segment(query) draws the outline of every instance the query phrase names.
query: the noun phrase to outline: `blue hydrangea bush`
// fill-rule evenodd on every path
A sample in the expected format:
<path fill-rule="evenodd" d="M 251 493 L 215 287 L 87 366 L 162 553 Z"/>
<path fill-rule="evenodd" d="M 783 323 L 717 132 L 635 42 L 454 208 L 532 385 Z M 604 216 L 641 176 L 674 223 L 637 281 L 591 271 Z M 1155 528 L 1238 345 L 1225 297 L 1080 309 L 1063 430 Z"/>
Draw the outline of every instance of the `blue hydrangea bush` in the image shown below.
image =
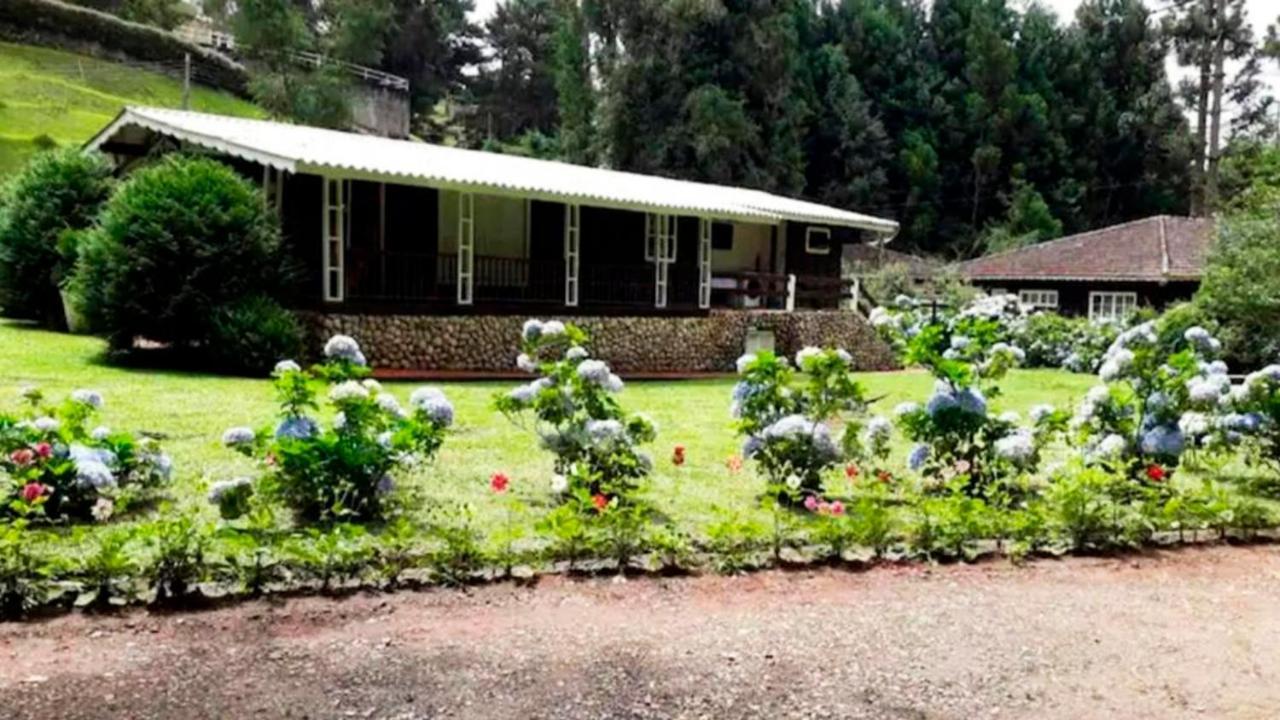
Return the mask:
<path fill-rule="evenodd" d="M 531 426 L 542 447 L 555 457 L 552 490 L 563 497 L 589 498 L 597 508 L 613 504 L 634 502 L 635 492 L 653 468 L 652 458 L 640 447 L 656 439 L 655 425 L 643 416 L 628 414 L 616 399 L 625 384 L 604 361 L 590 356 L 588 334 L 572 324 L 531 319 L 522 327 L 520 352 L 515 362 L 519 369 L 537 377 L 495 398 L 495 407 L 518 425 Z"/>
<path fill-rule="evenodd" d="M 59 405 L 48 404 L 37 389 L 24 389 L 25 411 L 17 414 L 0 414 L 0 471 L 0 514 L 32 516 L 53 520 L 83 521 L 91 519 L 104 522 L 131 502 L 150 494 L 171 481 L 173 463 L 155 438 L 113 430 L 93 422 L 104 402 L 101 394 L 92 390 L 76 390 Z"/>
<path fill-rule="evenodd" d="M 281 411 L 274 427 L 257 430 L 247 427 L 231 427 L 221 437 L 225 446 L 260 461 L 263 470 L 257 479 L 235 478 L 213 484 L 208 497 L 226 519 L 238 518 L 248 512 L 257 493 L 290 507 L 303 522 L 366 521 L 383 518 L 399 473 L 431 459 L 441 447 L 454 418 L 454 408 L 440 389 L 425 386 L 412 391 L 407 409 L 370 376 L 363 353 L 354 339 L 338 334 L 325 343 L 325 360 L 308 371 L 289 359 L 279 362 L 272 373 Z M 324 398 L 333 413 L 332 422 L 324 423 L 316 416 L 321 406 L 316 387 L 322 383 L 327 389 Z"/>
<path fill-rule="evenodd" d="M 892 425 L 883 418 L 873 418 L 864 423 L 867 403 L 864 388 L 854 380 L 852 357 L 842 349 L 807 347 L 796 353 L 794 366 L 787 358 L 768 351 L 745 355 L 736 362 L 740 378 L 733 388 L 731 410 L 739 436 L 743 437 L 742 458 L 753 461 L 774 492 L 798 500 L 823 495 L 823 474 L 842 462 L 884 458 L 888 453 Z"/>
<path fill-rule="evenodd" d="M 1068 414 L 1046 405 L 1033 408 L 1027 424 L 1016 412 L 994 414 L 988 404 L 1000 394 L 998 382 L 1012 369 L 1026 360 L 1023 350 L 1002 340 L 1006 335 L 1005 317 L 1009 314 L 1007 298 L 995 298 L 985 303 L 977 303 L 951 318 L 926 324 L 917 330 L 908 343 L 907 360 L 929 370 L 935 378 L 934 391 L 924 404 L 906 402 L 895 409 L 895 417 L 904 434 L 915 443 L 908 456 L 908 466 L 926 479 L 926 487 L 942 488 L 957 485 L 967 496 L 990 497 L 994 491 L 1011 489 L 1009 480 L 1033 474 L 1040 465 L 1042 449 L 1063 429 Z"/>
<path fill-rule="evenodd" d="M 1242 383 L 1229 391 L 1222 404 L 1223 413 L 1213 420 L 1207 442 L 1218 447 L 1236 447 L 1245 445 L 1259 461 L 1268 464 L 1273 472 L 1280 472 L 1280 365 L 1272 364 L 1247 375 Z"/>
<path fill-rule="evenodd" d="M 1227 365 L 1217 357 L 1222 344 L 1199 325 L 1188 329 L 1170 353 L 1160 342 L 1156 325 L 1148 321 L 1122 332 L 1108 350 L 1097 374 L 1101 382 L 1090 390 L 1070 422 L 1086 463 L 1100 466 L 1140 483 L 1163 484 L 1189 449 L 1221 447 L 1236 444 L 1253 421 L 1229 410 L 1233 395 Z"/>

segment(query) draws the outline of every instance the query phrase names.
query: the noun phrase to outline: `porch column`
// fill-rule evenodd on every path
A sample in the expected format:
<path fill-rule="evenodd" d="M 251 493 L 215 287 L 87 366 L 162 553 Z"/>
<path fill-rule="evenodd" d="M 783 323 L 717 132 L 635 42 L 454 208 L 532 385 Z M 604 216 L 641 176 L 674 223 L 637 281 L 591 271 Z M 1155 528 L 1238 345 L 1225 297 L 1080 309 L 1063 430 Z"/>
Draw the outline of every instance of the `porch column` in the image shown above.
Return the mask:
<path fill-rule="evenodd" d="M 323 292 L 324 302 L 343 302 L 345 292 L 345 273 L 346 183 L 341 179 L 325 177 L 322 183 L 322 214 Z"/>
<path fill-rule="evenodd" d="M 654 238 L 655 292 L 655 308 L 667 308 L 669 292 L 669 266 L 674 262 L 677 244 L 678 230 L 677 216 L 664 214 L 652 215 L 651 227 Z"/>
<path fill-rule="evenodd" d="M 699 219 L 699 253 L 698 257 L 699 277 L 698 304 L 699 308 L 704 309 L 710 308 L 711 302 L 711 290 L 712 222 L 704 217 Z"/>
<path fill-rule="evenodd" d="M 565 286 L 564 304 L 568 307 L 576 307 L 579 303 L 580 250 L 581 234 L 580 206 L 576 204 L 565 204 L 564 236 Z"/>
<path fill-rule="evenodd" d="M 458 305 L 473 305 L 474 298 L 474 193 L 459 192 L 457 272 L 457 295 L 456 300 Z"/>

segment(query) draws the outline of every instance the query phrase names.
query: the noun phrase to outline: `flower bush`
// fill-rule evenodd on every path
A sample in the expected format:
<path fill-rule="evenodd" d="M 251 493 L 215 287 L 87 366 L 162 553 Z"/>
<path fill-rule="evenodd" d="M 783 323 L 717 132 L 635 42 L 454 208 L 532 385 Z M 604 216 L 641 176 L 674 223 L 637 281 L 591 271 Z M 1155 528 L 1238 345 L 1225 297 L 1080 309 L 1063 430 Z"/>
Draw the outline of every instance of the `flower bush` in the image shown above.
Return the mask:
<path fill-rule="evenodd" d="M 844 461 L 887 456 L 890 426 L 884 418 L 874 418 L 864 426 L 861 419 L 867 406 L 864 389 L 852 378 L 852 357 L 844 350 L 806 347 L 796 354 L 794 367 L 784 358 L 767 351 L 742 356 L 737 363 L 740 379 L 733 389 L 731 409 L 739 435 L 743 437 L 742 457 L 756 462 L 775 494 L 814 498 L 822 494 L 822 474 Z M 838 438 L 833 423 L 844 424 Z"/>
<path fill-rule="evenodd" d="M 28 407 L 23 415 L 0 414 L 0 467 L 5 473 L 0 479 L 0 497 L 6 500 L 3 512 L 59 520 L 108 520 L 117 509 L 166 484 L 172 476 L 172 463 L 154 438 L 113 431 L 105 426 L 89 427 L 104 401 L 100 393 L 90 390 L 76 390 L 61 405 L 48 405 L 39 390 L 29 389 L 22 392 Z"/>
<path fill-rule="evenodd" d="M 1071 421 L 1087 464 L 1097 464 L 1137 482 L 1151 484 L 1163 484 L 1191 446 L 1212 444 L 1211 432 L 1218 424 L 1217 417 L 1229 400 L 1231 386 L 1226 364 L 1216 358 L 1222 345 L 1202 327 L 1194 326 L 1184 332 L 1181 348 L 1169 355 L 1161 343 L 1155 322 L 1145 322 L 1121 333 L 1106 353 L 1098 373 L 1101 383 L 1090 390 Z"/>
<path fill-rule="evenodd" d="M 1028 317 L 1007 340 L 1024 349 L 1026 356 L 1025 366 L 1031 368 L 1058 368 L 1080 373 L 1095 373 L 1107 350 L 1124 327 L 1119 323 L 1094 321 L 1084 317 L 1068 317 L 1052 312 L 1037 312 Z"/>
<path fill-rule="evenodd" d="M 273 373 L 280 406 L 279 420 L 274 428 L 256 431 L 247 427 L 228 428 L 221 439 L 227 447 L 260 460 L 264 470 L 257 482 L 241 479 L 219 482 L 210 489 L 209 499 L 225 518 L 238 518 L 249 509 L 255 484 L 267 497 L 281 501 L 305 521 L 364 521 L 382 517 L 398 471 L 432 458 L 439 449 L 454 418 L 454 408 L 442 392 L 429 386 L 412 391 L 408 409 L 370 377 L 363 353 L 354 339 L 338 334 L 325 343 L 325 361 L 308 371 L 289 359 L 278 363 Z M 332 422 L 326 425 L 313 415 L 319 407 L 315 387 L 317 379 L 327 383 L 327 400 L 334 413 Z"/>
<path fill-rule="evenodd" d="M 524 324 L 516 367 L 538 377 L 494 399 L 496 408 L 518 425 L 531 416 L 541 446 L 555 456 L 553 487 L 564 498 L 583 493 L 590 495 L 597 510 L 603 510 L 612 504 L 633 502 L 636 489 L 653 468 L 653 461 L 639 446 L 655 440 L 655 426 L 644 417 L 627 414 L 614 396 L 623 390 L 623 381 L 601 360 L 589 357 L 587 334 L 578 327 L 553 320 L 544 322 L 533 318 Z"/>
<path fill-rule="evenodd" d="M 908 466 L 938 485 L 959 481 L 966 495 L 989 497 L 998 482 L 1034 472 L 1040 463 L 1042 448 L 1062 429 L 1067 415 L 1049 406 L 1039 406 L 1032 411 L 1029 425 L 1023 425 L 1017 413 L 991 414 L 988 402 L 999 395 L 998 381 L 1026 359 L 1024 351 L 1003 341 L 1010 313 L 1009 296 L 976 303 L 948 320 L 930 323 L 919 328 L 908 344 L 908 359 L 928 369 L 936 378 L 934 392 L 923 405 L 906 402 L 894 411 L 905 435 L 916 443 L 908 457 Z"/>

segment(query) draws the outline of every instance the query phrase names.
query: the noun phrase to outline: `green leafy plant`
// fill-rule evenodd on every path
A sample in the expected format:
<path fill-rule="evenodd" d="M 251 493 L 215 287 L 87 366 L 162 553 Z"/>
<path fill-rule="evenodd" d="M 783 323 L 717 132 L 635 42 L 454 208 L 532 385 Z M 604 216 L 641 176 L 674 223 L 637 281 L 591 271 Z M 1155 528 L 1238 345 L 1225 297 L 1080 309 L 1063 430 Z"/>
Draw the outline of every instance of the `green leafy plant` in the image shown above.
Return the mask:
<path fill-rule="evenodd" d="M 149 551 L 141 570 L 142 577 L 155 594 L 155 603 L 171 602 L 189 597 L 210 575 L 209 552 L 212 536 L 211 529 L 201 524 L 192 515 L 182 515 L 172 519 L 163 519 L 137 529 L 134 537 L 148 546 Z"/>
<path fill-rule="evenodd" d="M 0 619 L 15 619 L 23 616 L 46 601 L 53 589 L 58 563 L 54 560 L 24 519 L 18 519 L 0 524 Z"/>

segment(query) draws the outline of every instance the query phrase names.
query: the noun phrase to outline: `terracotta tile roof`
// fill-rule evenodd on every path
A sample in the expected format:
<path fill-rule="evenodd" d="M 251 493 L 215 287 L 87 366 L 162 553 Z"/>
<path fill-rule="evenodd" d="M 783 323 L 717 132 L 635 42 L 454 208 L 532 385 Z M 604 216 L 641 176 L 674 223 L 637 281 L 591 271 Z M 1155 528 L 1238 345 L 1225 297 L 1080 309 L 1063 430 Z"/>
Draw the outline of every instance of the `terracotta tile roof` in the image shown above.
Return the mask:
<path fill-rule="evenodd" d="M 1211 219 L 1171 216 L 1155 216 L 1069 236 L 1019 249 L 993 254 L 962 263 L 957 267 L 963 275 L 974 280 L 1050 279 L 1135 281 L 1197 280 L 1201 275 L 1213 235 L 1213 223 Z"/>

